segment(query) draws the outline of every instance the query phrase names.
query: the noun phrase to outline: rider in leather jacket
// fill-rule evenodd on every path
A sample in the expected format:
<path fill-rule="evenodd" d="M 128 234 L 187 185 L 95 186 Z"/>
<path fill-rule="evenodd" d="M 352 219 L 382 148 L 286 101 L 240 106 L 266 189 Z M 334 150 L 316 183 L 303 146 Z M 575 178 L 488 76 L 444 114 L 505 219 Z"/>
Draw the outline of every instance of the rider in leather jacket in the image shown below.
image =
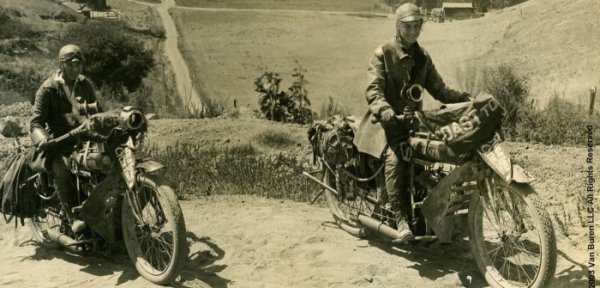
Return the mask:
<path fill-rule="evenodd" d="M 407 105 L 413 105 L 417 111 L 421 108 L 422 103 L 413 103 L 404 93 L 408 87 L 417 84 L 423 87 L 436 99 L 444 103 L 456 103 L 470 100 L 470 94 L 453 90 L 446 85 L 437 71 L 430 56 L 417 42 L 423 23 L 423 19 L 419 7 L 411 3 L 407 3 L 400 6 L 396 11 L 396 27 L 397 33 L 395 39 L 381 45 L 375 49 L 368 68 L 368 81 L 366 91 L 366 98 L 369 106 L 369 110 L 360 125 L 354 143 L 359 151 L 385 160 L 384 170 L 388 200 L 391 205 L 391 210 L 397 212 L 397 230 L 406 237 L 413 236 L 404 217 L 407 215 L 409 201 L 405 183 L 406 164 L 401 159 L 400 144 L 408 139 L 410 128 L 396 120 L 394 116 L 402 114 Z M 372 117 L 378 119 L 377 123 L 371 121 Z"/>
<path fill-rule="evenodd" d="M 48 147 L 48 141 L 51 137 L 56 138 L 69 132 L 80 124 L 79 109 L 80 104 L 92 103 L 96 102 L 96 95 L 91 81 L 81 74 L 84 63 L 84 58 L 81 50 L 78 46 L 69 44 L 61 48 L 59 52 L 59 69 L 52 73 L 42 84 L 36 93 L 30 125 L 31 138 L 33 143 L 41 154 L 42 165 L 45 170 L 53 173 L 56 192 L 71 225 L 72 230 L 76 233 L 85 228 L 85 223 L 77 218 L 72 209 L 75 205 L 76 197 L 75 193 L 76 189 L 72 180 L 69 162 L 69 155 L 73 150 L 75 142 L 64 142 L 52 147 Z"/>

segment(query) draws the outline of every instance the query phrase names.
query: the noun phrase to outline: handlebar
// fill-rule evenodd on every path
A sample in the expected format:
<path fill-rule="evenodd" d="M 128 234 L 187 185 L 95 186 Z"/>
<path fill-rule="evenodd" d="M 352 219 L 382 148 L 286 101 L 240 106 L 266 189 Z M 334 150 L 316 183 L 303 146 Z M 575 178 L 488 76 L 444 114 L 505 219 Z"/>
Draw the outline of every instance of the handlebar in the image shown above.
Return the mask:
<path fill-rule="evenodd" d="M 146 120 L 143 113 L 131 107 L 126 107 L 118 113 L 110 112 L 95 114 L 84 120 L 82 124 L 73 129 L 69 132 L 59 137 L 48 140 L 46 146 L 53 146 L 65 141 L 70 138 L 79 136 L 85 134 L 91 139 L 106 140 L 109 136 L 102 135 L 106 132 L 108 132 L 117 127 L 121 127 L 125 130 L 130 131 L 137 131 L 145 129 Z"/>
<path fill-rule="evenodd" d="M 86 132 L 90 131 L 90 125 L 87 121 L 82 124 L 69 132 L 59 137 L 48 140 L 47 145 L 51 147 L 56 145 L 67 140 L 68 139 L 78 136 Z"/>
<path fill-rule="evenodd" d="M 418 119 L 415 114 L 398 114 L 394 116 L 394 119 L 401 122 L 408 121 L 410 121 L 414 119 Z M 378 116 L 373 115 L 372 120 L 371 118 L 371 123 L 375 124 L 381 121 Z"/>

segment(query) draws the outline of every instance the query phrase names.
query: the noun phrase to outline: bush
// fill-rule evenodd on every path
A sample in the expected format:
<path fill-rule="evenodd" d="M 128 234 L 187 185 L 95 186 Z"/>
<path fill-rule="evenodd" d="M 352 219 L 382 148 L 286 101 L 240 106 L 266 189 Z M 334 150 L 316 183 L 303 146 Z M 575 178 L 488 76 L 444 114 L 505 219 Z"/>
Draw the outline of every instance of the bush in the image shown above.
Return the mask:
<path fill-rule="evenodd" d="M 575 145 L 585 145 L 587 140 L 585 136 L 587 123 L 600 123 L 600 118 L 597 114 L 591 119 L 587 119 L 586 112 L 569 102 L 561 99 L 556 92 L 547 106 L 541 110 L 536 107 L 533 100 L 529 96 L 529 89 L 527 78 L 516 74 L 511 66 L 503 64 L 495 69 L 486 69 L 484 75 L 483 90 L 497 98 L 507 111 L 507 117 L 503 129 L 508 140 L 519 141 L 537 142 L 549 145 L 558 145 L 562 144 Z M 596 138 L 600 140 L 600 126 L 594 127 Z"/>
<path fill-rule="evenodd" d="M 550 145 L 568 144 L 569 145 L 585 145 L 587 140 L 586 131 L 586 127 L 589 122 L 594 123 L 600 123 L 600 118 L 597 114 L 589 120 L 585 113 L 570 102 L 560 99 L 556 93 L 546 108 L 540 111 L 534 111 L 529 115 L 521 120 L 515 132 L 518 136 L 518 140 L 538 142 Z M 600 141 L 600 125 L 593 128 L 596 141 Z"/>
<path fill-rule="evenodd" d="M 127 32 L 123 24 L 116 22 L 101 22 L 91 21 L 86 25 L 70 25 L 62 39 L 67 43 L 72 43 L 81 47 L 86 58 L 85 73 L 99 87 L 106 86 L 119 101 L 127 100 L 125 88 L 128 92 L 134 92 L 142 86 L 142 80 L 149 72 L 155 64 L 152 52 L 144 49 L 143 43 Z"/>
<path fill-rule="evenodd" d="M 505 129 L 510 133 L 514 133 L 517 123 L 522 122 L 523 116 L 535 110 L 533 102 L 529 101 L 529 92 L 528 79 L 523 76 L 517 75 L 512 67 L 506 64 L 502 64 L 496 68 L 486 71 L 484 78 L 484 91 L 494 96 L 503 106 L 507 112 L 504 125 Z M 509 135 L 513 137 L 517 135 Z"/>

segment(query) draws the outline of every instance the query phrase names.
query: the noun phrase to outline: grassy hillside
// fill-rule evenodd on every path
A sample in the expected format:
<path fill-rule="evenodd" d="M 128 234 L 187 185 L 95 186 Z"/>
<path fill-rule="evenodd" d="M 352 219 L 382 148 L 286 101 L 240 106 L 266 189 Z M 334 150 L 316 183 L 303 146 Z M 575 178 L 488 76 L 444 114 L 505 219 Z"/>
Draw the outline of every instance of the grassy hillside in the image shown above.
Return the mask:
<path fill-rule="evenodd" d="M 342 11 L 365 12 L 391 12 L 391 8 L 377 0 L 255 0 L 251 1 L 243 0 L 226 0 L 222 1 L 206 0 L 175 0 L 178 6 L 213 8 L 257 9 L 307 10 L 322 11 Z"/>
<path fill-rule="evenodd" d="M 496 16 L 509 19 L 511 23 L 506 30 L 501 41 L 497 42 L 491 51 L 481 60 L 491 63 L 511 63 L 520 72 L 529 76 L 531 82 L 532 94 L 545 105 L 554 94 L 577 103 L 587 106 L 589 96 L 587 92 L 592 85 L 600 86 L 600 54 L 598 50 L 600 43 L 600 2 L 593 0 L 563 1 L 552 0 L 531 0 L 500 12 Z"/>
<path fill-rule="evenodd" d="M 182 52 L 192 68 L 193 77 L 204 94 L 214 98 L 237 99 L 239 104 L 257 107 L 253 82 L 265 69 L 281 73 L 284 79 L 283 88 L 288 87 L 295 59 L 307 69 L 308 87 L 314 110 L 319 111 L 324 99 L 331 96 L 345 104 L 355 113 L 362 113 L 364 106 L 365 71 L 373 48 L 394 36 L 394 18 L 367 18 L 354 15 L 332 15 L 316 13 L 273 12 L 265 11 L 200 11 L 177 9 L 173 11 L 180 32 Z M 469 65 L 481 69 L 486 66 L 493 67 L 506 63 L 517 68 L 517 72 L 530 78 L 531 91 L 538 104 L 545 104 L 554 93 L 576 103 L 587 104 L 587 90 L 592 85 L 600 85 L 600 57 L 594 51 L 600 44 L 600 34 L 593 32 L 600 28 L 600 18 L 593 16 L 600 14 L 600 4 L 592 0 L 572 1 L 566 3 L 556 0 L 547 1 L 531 0 L 507 9 L 494 11 L 478 19 L 440 23 L 426 23 L 419 41 L 430 53 L 439 71 L 450 86 L 464 88 L 465 77 L 470 77 Z M 195 1 L 196 6 L 212 7 L 218 4 L 233 7 L 243 2 L 229 1 Z"/>
<path fill-rule="evenodd" d="M 308 70 L 306 77 L 308 83 L 309 96 L 313 103 L 313 110 L 319 111 L 324 99 L 331 96 L 349 107 L 352 112 L 361 114 L 365 107 L 364 91 L 367 65 L 373 50 L 381 43 L 394 37 L 394 21 L 393 17 L 362 17 L 354 15 L 336 15 L 315 13 L 274 12 L 264 11 L 199 11 L 176 9 L 172 11 L 182 37 L 180 46 L 194 73 L 193 78 L 208 97 L 235 99 L 242 105 L 256 107 L 257 101 L 253 81 L 266 70 L 282 73 L 283 79 L 282 88 L 290 86 L 290 79 L 295 59 Z M 421 44 L 428 49 L 441 73 L 451 85 L 457 84 L 454 75 L 460 65 L 468 59 L 482 55 L 494 41 L 500 40 L 509 21 L 499 17 L 449 23 L 427 23 L 420 39 Z M 483 33 L 486 26 L 491 33 Z"/>
<path fill-rule="evenodd" d="M 45 74 L 55 67 L 55 52 L 60 44 L 55 40 L 60 36 L 59 31 L 68 25 L 82 21 L 82 17 L 71 10 L 47 0 L 34 1 L 0 0 L 0 61 L 2 65 L 0 69 L 0 103 L 7 104 L 28 100 L 36 90 L 32 85 L 40 80 L 41 75 Z"/>
<path fill-rule="evenodd" d="M 102 20 L 90 20 L 70 9 L 58 3 L 62 1 L 44 0 L 29 1 L 11 0 L 0 0 L 0 60 L 3 64 L 0 68 L 0 104 L 7 104 L 30 100 L 46 75 L 58 68 L 57 58 L 58 50 L 69 41 L 64 38 L 67 31 L 71 28 L 83 26 L 96 21 L 102 22 Z M 160 38 L 162 27 L 160 19 L 152 9 L 146 6 L 125 0 L 109 0 L 108 5 L 120 12 L 121 21 L 125 22 L 128 28 L 125 32 L 127 36 L 141 40 L 147 50 L 155 51 L 155 67 L 149 74 L 144 82 L 147 89 L 144 90 L 144 96 L 151 100 L 157 108 L 152 109 L 162 112 L 176 110 L 171 108 L 176 104 L 169 95 L 174 95 L 171 88 L 173 80 L 170 71 L 169 63 L 164 61 L 161 50 L 162 39 Z"/>

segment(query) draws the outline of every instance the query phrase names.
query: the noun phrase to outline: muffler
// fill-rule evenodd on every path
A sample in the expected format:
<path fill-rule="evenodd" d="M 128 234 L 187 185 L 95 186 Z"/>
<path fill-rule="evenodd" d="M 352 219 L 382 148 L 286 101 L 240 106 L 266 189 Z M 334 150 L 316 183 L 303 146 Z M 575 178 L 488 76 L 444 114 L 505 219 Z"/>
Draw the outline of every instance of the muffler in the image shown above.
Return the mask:
<path fill-rule="evenodd" d="M 412 235 L 411 237 L 404 236 L 396 230 L 386 225 L 380 221 L 370 217 L 363 215 L 359 215 L 358 218 L 359 222 L 364 226 L 376 232 L 386 236 L 392 239 L 394 243 L 402 242 L 413 239 Z"/>
<path fill-rule="evenodd" d="M 62 233 L 54 229 L 49 229 L 51 230 L 46 230 L 48 236 L 51 240 L 56 242 L 60 245 L 72 251 L 73 252 L 79 253 L 83 252 L 82 246 L 78 245 L 78 242 L 65 234 Z"/>

